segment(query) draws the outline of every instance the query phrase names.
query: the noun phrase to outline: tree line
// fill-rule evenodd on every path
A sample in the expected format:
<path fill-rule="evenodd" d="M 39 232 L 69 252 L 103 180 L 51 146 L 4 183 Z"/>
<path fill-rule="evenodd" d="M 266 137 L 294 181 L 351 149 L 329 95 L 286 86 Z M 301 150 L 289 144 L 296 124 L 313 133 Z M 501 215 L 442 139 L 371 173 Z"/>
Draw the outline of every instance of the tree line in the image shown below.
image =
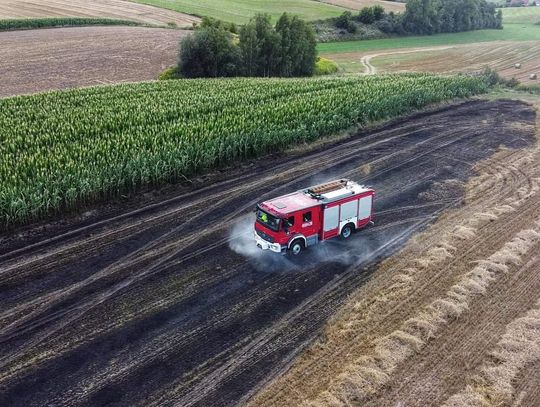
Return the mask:
<path fill-rule="evenodd" d="M 406 32 L 418 34 L 429 34 L 455 32 L 467 31 L 481 29 L 498 29 L 502 28 L 502 14 L 501 9 L 497 11 L 495 5 L 484 0 L 408 0 L 406 4 L 406 8 L 403 18 L 403 26 Z"/>
<path fill-rule="evenodd" d="M 372 24 L 382 32 L 395 35 L 448 33 L 484 29 L 502 29 L 502 12 L 496 9 L 495 5 L 484 0 L 408 0 L 404 14 L 386 13 L 381 6 L 365 7 L 359 13 L 355 15 L 350 12 L 345 12 L 335 20 L 335 26 L 354 34 L 358 29 L 357 23 Z"/>
<path fill-rule="evenodd" d="M 273 26 L 268 14 L 258 14 L 238 30 L 235 26 L 227 26 L 218 20 L 206 19 L 194 33 L 182 40 L 180 49 L 178 71 L 180 75 L 187 78 L 208 77 L 230 77 L 235 76 L 280 77 L 313 76 L 317 56 L 315 35 L 311 26 L 296 16 L 291 16 L 285 12 Z"/>

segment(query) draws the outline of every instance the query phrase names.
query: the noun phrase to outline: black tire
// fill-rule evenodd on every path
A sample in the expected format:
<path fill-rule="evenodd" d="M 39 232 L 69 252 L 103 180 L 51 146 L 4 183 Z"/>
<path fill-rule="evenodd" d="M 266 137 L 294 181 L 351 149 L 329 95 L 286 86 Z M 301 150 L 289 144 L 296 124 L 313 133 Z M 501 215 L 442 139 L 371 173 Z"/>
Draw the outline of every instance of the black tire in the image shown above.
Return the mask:
<path fill-rule="evenodd" d="M 304 243 L 301 239 L 297 239 L 292 242 L 289 248 L 289 254 L 293 256 L 297 256 L 303 251 L 305 247 Z"/>
<path fill-rule="evenodd" d="M 351 236 L 355 229 L 353 224 L 347 224 L 342 228 L 340 237 L 343 239 L 347 239 Z"/>

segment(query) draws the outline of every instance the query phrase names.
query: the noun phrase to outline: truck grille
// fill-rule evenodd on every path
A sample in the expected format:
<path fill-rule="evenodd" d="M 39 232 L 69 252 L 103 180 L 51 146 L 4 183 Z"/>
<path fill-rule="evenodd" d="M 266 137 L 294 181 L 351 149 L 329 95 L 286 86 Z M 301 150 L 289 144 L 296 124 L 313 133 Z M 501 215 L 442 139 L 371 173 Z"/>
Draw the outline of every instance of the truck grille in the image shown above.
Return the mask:
<path fill-rule="evenodd" d="M 256 228 L 256 232 L 261 238 L 270 243 L 274 243 L 274 239 L 270 236 L 262 231 L 261 231 L 257 229 Z"/>

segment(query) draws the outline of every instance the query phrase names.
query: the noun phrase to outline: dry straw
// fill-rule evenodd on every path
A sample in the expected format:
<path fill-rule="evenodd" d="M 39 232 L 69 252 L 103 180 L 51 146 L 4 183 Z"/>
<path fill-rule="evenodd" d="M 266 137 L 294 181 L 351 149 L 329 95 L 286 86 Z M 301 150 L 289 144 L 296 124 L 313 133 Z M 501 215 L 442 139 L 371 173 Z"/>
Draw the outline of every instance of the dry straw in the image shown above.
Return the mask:
<path fill-rule="evenodd" d="M 397 366 L 422 349 L 425 343 L 440 329 L 466 311 L 475 297 L 485 293 L 489 285 L 501 275 L 508 272 L 511 266 L 521 264 L 524 256 L 536 245 L 540 242 L 540 225 L 537 221 L 534 228 L 521 231 L 509 242 L 487 259 L 477 262 L 475 267 L 466 274 L 446 292 L 444 296 L 435 300 L 414 317 L 405 321 L 399 329 L 376 341 L 371 355 L 358 358 L 349 364 L 333 383 L 329 390 L 319 395 L 317 400 L 305 404 L 314 406 L 323 405 L 341 406 L 356 405 L 362 400 L 379 391 L 390 379 Z M 485 376 L 500 381 L 501 371 L 493 370 L 486 370 Z M 456 229 L 466 237 L 470 237 L 474 232 L 461 226 Z M 474 400 L 475 395 L 461 395 L 455 398 Z M 444 258 L 451 253 L 440 250 Z M 509 387 L 504 387 L 507 392 Z"/>
<path fill-rule="evenodd" d="M 462 391 L 452 396 L 445 402 L 444 407 L 477 407 L 508 405 L 515 396 L 513 383 L 522 369 L 531 364 L 540 360 L 540 300 L 525 316 L 512 321 L 506 328 L 506 332 L 491 353 L 489 360 L 481 367 L 478 375 L 474 380 L 474 384 L 468 386 Z"/>

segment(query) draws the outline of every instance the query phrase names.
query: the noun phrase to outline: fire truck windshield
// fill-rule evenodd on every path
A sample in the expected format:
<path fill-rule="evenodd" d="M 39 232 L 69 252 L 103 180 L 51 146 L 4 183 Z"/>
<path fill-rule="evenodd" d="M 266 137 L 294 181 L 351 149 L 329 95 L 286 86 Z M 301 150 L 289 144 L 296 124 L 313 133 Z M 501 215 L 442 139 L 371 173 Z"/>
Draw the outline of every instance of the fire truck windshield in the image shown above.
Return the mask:
<path fill-rule="evenodd" d="M 275 231 L 278 231 L 280 226 L 281 219 L 278 218 L 260 209 L 257 209 L 257 220 L 265 226 Z"/>

